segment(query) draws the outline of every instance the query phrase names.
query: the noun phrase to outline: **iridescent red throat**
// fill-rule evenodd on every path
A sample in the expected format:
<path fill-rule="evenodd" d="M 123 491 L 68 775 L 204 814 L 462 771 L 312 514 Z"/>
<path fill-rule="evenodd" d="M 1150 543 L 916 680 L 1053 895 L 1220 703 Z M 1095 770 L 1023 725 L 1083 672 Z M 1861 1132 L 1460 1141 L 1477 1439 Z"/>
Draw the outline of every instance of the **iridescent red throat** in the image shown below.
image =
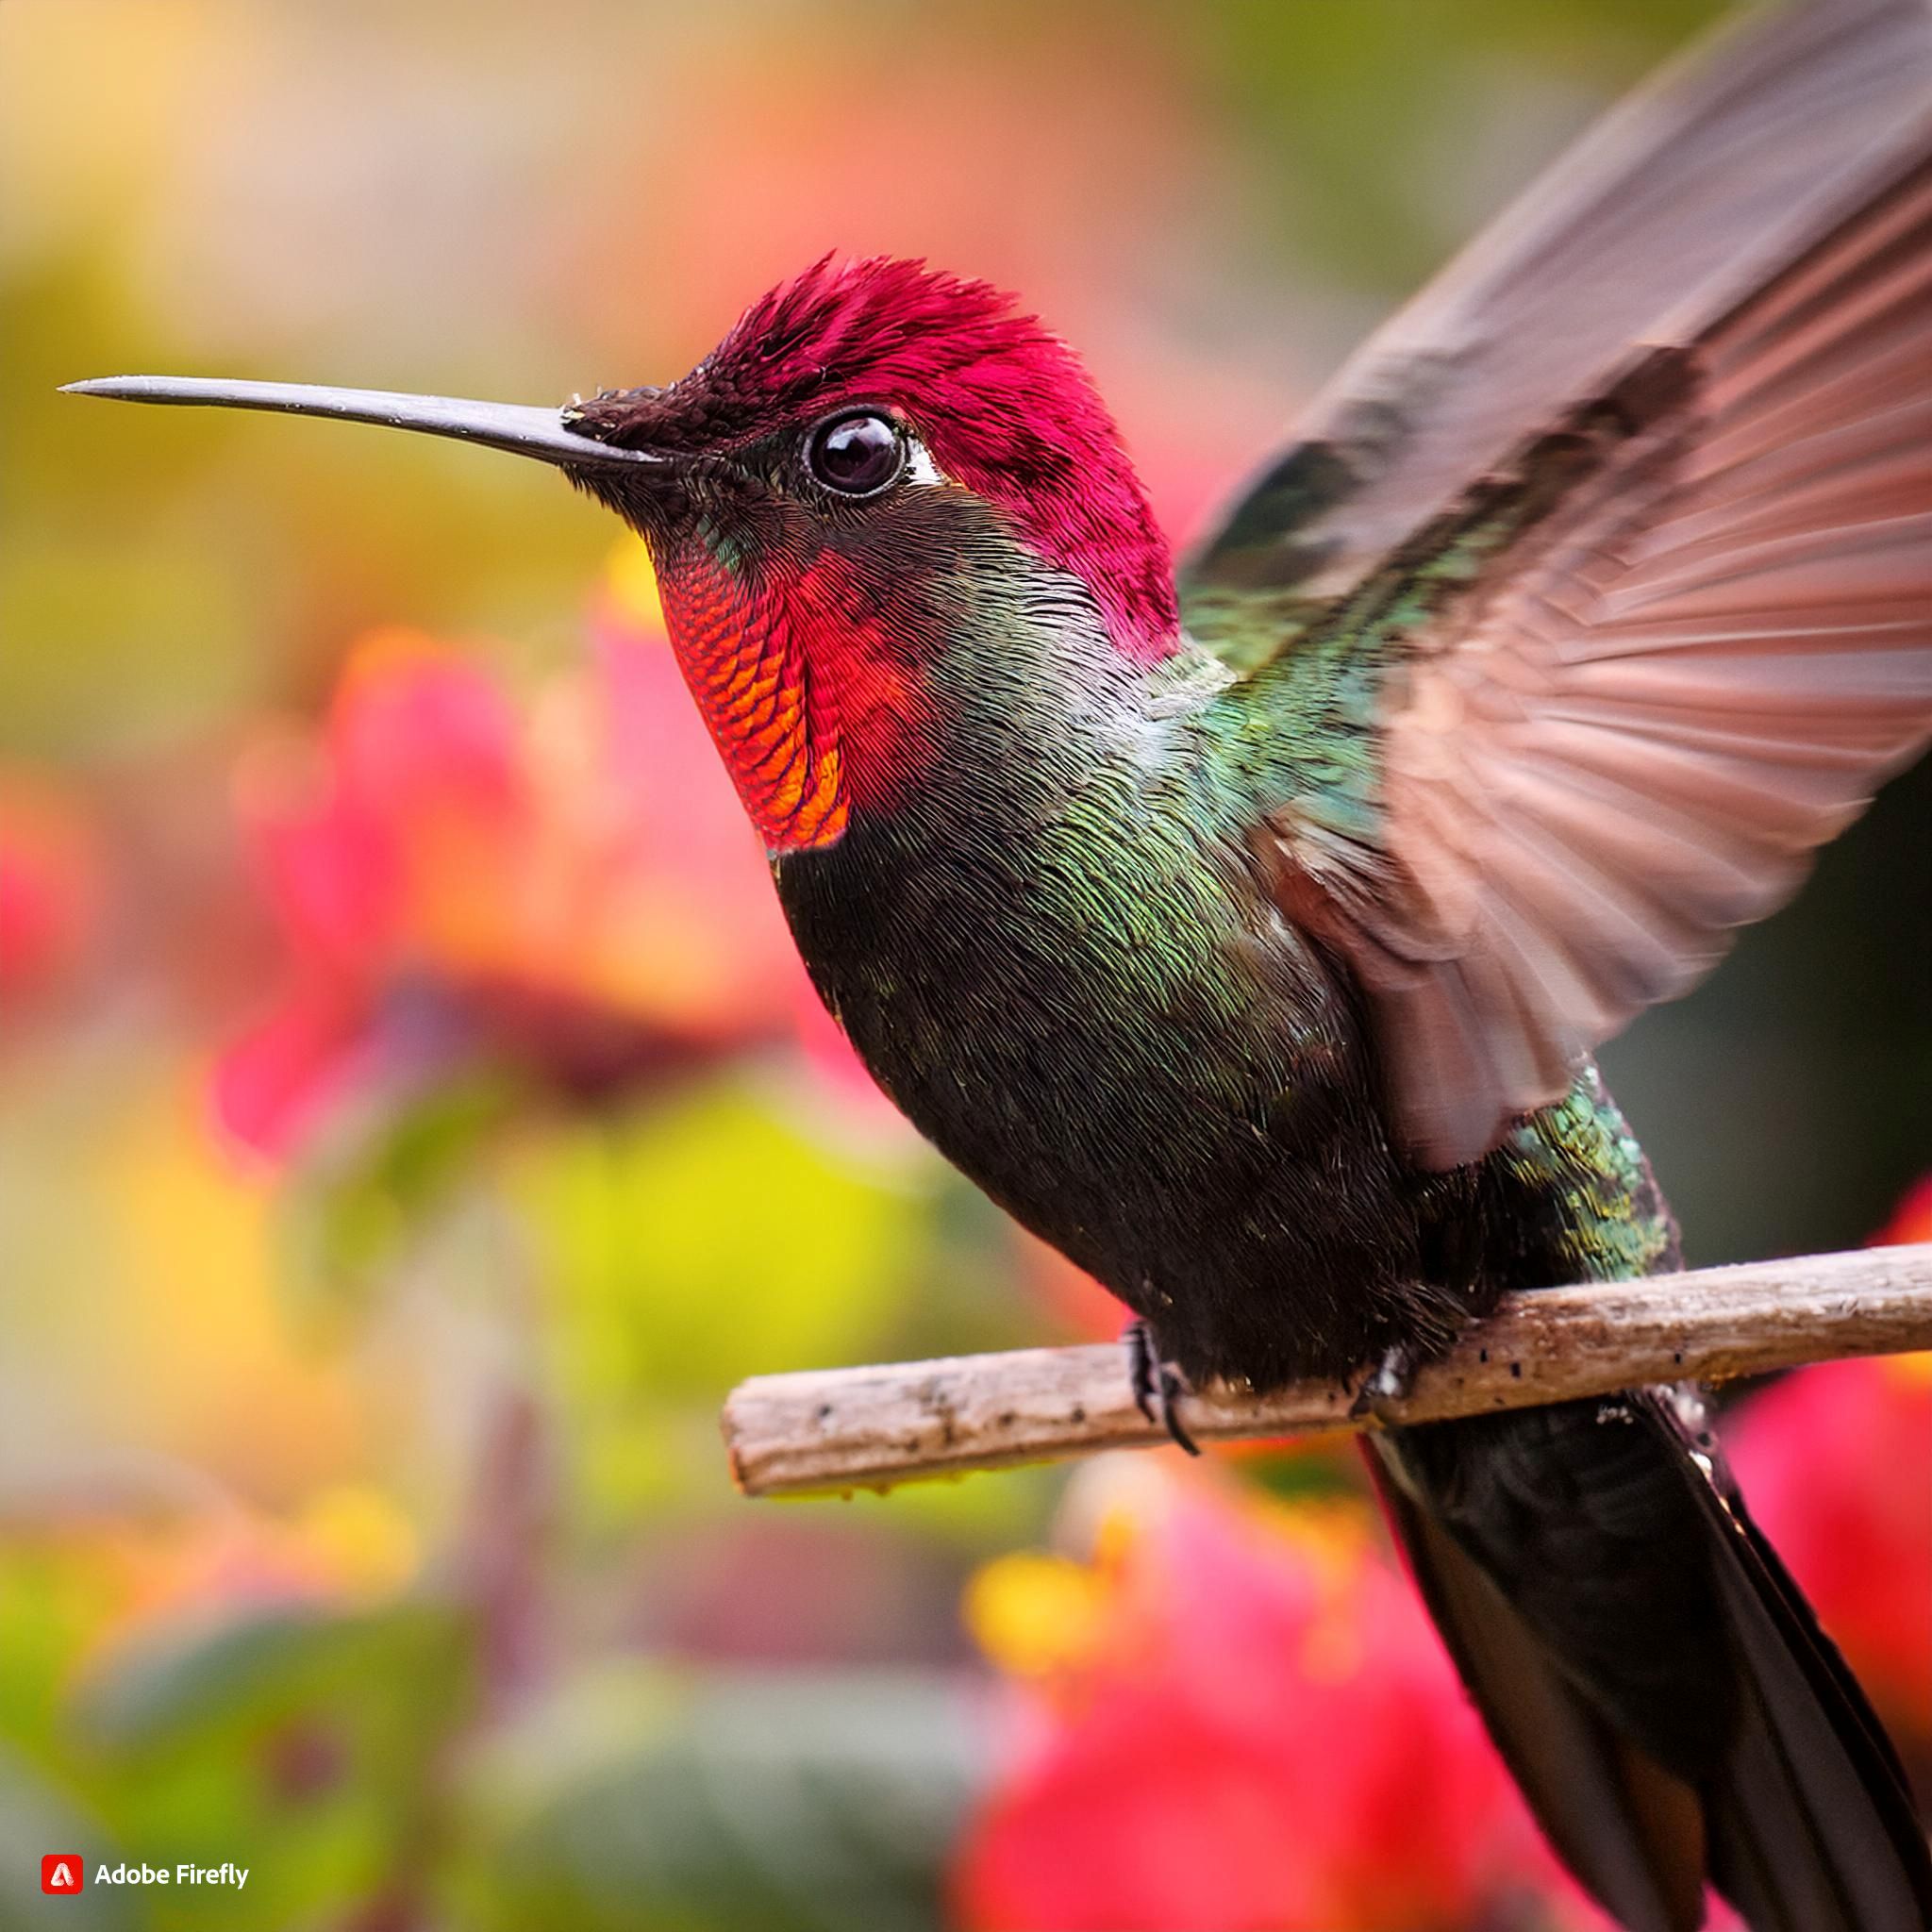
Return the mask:
<path fill-rule="evenodd" d="M 855 806 L 886 808 L 929 773 L 936 758 L 931 699 L 912 656 L 912 640 L 848 558 L 827 551 L 783 585 L 754 592 L 721 561 L 698 549 L 669 563 L 659 580 L 667 625 L 686 678 L 749 815 L 770 852 L 780 853 L 830 846 L 843 835 Z"/>

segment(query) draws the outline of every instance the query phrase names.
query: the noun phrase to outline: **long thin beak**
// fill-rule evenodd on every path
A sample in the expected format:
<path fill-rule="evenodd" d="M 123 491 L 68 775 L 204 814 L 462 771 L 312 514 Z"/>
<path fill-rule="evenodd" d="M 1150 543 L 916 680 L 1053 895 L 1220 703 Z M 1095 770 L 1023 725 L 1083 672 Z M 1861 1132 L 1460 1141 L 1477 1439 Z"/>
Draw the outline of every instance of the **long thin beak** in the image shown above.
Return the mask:
<path fill-rule="evenodd" d="M 453 438 L 572 468 L 664 464 L 671 460 L 663 453 L 615 447 L 573 427 L 570 411 L 435 396 L 273 382 L 139 375 L 82 381 L 62 386 L 67 392 L 153 404 L 205 405 L 326 417 Z"/>

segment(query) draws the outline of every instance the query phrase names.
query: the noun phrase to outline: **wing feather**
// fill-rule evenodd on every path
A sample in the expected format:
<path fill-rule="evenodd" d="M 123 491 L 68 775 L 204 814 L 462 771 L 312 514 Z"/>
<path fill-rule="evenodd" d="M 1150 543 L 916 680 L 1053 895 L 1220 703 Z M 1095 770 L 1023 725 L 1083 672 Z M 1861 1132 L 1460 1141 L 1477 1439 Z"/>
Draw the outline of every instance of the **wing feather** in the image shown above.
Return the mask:
<path fill-rule="evenodd" d="M 1398 1131 L 1424 1165 L 1453 1166 L 1487 1152 L 1516 1116 L 1561 1097 L 1582 1055 L 1650 1003 L 1683 993 L 1723 956 L 1734 929 L 1771 911 L 1799 887 L 1812 855 L 1932 733 L 1932 9 L 1826 1 L 1748 30 L 1716 59 L 1645 97 L 1532 205 L 1532 235 L 1517 257 L 1493 237 L 1395 332 L 1426 361 L 1420 327 L 1562 310 L 1541 282 L 1584 243 L 1552 225 L 1580 208 L 1594 249 L 1641 250 L 1677 221 L 1641 138 L 1659 139 L 1673 168 L 1761 169 L 1770 129 L 1803 152 L 1830 191 L 1784 180 L 1814 225 L 1725 178 L 1674 177 L 1682 221 L 1713 254 L 1657 327 L 1576 352 L 1609 386 L 1573 390 L 1531 425 L 1482 344 L 1465 338 L 1452 362 L 1479 393 L 1383 383 L 1422 402 L 1383 436 L 1421 460 L 1422 484 L 1353 467 L 1353 494 L 1317 511 L 1328 547 L 1303 591 L 1336 588 L 1328 616 L 1224 695 L 1238 709 L 1333 704 L 1336 639 L 1373 680 L 1376 823 L 1372 834 L 1314 840 L 1323 814 L 1291 786 L 1256 835 L 1284 907 L 1349 961 L 1369 998 Z M 1374 629 L 1375 578 L 1414 581 L 1420 563 L 1502 520 L 1481 568 L 1392 636 Z M 1476 439 L 1454 481 L 1430 453 L 1447 425 Z M 1265 582 L 1268 561 L 1251 514 L 1233 576 Z M 1307 518 L 1274 554 L 1303 570 L 1311 528 Z M 1528 379 L 1543 403 L 1561 371 L 1546 355 Z M 1387 375 L 1391 349 L 1380 341 L 1358 367 Z M 1348 419 L 1346 397 L 1317 410 L 1317 425 Z M 1483 442 L 1502 425 L 1516 442 L 1498 458 Z"/>

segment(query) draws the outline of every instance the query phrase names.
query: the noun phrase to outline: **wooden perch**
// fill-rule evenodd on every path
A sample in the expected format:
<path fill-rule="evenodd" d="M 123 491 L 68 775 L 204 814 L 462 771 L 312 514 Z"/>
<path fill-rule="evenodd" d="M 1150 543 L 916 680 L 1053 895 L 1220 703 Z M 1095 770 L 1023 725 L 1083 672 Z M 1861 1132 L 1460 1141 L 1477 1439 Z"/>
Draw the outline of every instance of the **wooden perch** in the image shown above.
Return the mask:
<path fill-rule="evenodd" d="M 1611 1392 L 1635 1385 L 1688 1378 L 1714 1381 L 1840 1357 L 1932 1348 L 1932 1242 L 1717 1268 L 1627 1281 L 1551 1289 L 1511 1296 L 1443 1358 L 1422 1371 L 1403 1401 L 1378 1403 L 1374 1415 L 1352 1417 L 1352 1391 L 1337 1384 L 1300 1384 L 1262 1398 L 1217 1387 L 1183 1398 L 1178 1414 L 1197 1440 L 1257 1438 L 1424 1421 Z M 1153 1445 L 1166 1440 L 1134 1407 L 1124 1347 L 1109 1343 L 752 1377 L 730 1394 L 722 1422 L 735 1482 L 752 1496 L 848 1490 L 1122 1447 Z"/>

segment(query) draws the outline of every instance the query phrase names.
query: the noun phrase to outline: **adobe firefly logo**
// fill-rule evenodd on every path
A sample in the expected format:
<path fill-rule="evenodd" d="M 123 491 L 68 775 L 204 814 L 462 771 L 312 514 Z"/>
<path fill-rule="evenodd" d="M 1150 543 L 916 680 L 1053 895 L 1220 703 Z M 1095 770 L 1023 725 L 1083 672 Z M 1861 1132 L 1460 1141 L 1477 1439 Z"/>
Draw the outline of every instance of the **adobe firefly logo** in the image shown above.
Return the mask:
<path fill-rule="evenodd" d="M 56 1895 L 82 1890 L 85 1883 L 85 1862 L 79 1855 L 52 1854 L 42 1856 L 41 1880 L 42 1892 Z"/>

